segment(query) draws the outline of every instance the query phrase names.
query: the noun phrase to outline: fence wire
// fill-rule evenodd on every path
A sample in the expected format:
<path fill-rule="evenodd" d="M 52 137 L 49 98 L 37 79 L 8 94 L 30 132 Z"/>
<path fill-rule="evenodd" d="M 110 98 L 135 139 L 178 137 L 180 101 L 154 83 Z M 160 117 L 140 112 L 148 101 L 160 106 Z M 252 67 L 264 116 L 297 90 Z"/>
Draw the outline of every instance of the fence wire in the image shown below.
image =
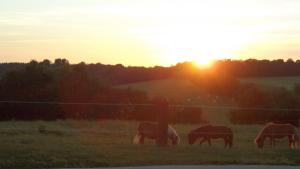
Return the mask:
<path fill-rule="evenodd" d="M 1 100 L 0 103 L 13 104 L 30 104 L 37 105 L 35 104 L 44 105 L 85 105 L 106 106 L 115 106 L 120 107 L 125 106 L 129 107 L 134 106 L 143 106 L 148 107 L 155 106 L 155 104 L 139 104 L 133 103 L 135 104 L 127 103 L 108 103 L 88 102 L 56 102 L 36 101 L 25 101 L 5 100 Z M 251 110 L 256 111 L 254 110 L 261 111 L 276 111 L 295 112 L 300 113 L 300 108 L 270 108 L 264 107 L 266 108 L 258 107 L 248 107 L 228 106 L 207 105 L 203 104 L 170 104 L 170 107 L 177 108 L 183 108 L 187 107 L 194 108 L 218 109 L 223 110 Z"/>

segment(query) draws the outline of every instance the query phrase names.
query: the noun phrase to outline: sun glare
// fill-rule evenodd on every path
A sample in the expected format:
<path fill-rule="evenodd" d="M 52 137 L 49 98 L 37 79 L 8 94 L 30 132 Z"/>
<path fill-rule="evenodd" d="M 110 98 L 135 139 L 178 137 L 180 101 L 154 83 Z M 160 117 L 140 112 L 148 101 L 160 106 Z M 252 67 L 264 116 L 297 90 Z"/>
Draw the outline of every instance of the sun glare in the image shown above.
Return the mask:
<path fill-rule="evenodd" d="M 215 61 L 213 59 L 209 58 L 202 57 L 202 58 L 197 59 L 199 60 L 194 60 L 194 62 L 196 65 L 197 66 L 200 68 L 210 68 L 213 64 Z"/>
<path fill-rule="evenodd" d="M 257 38 L 252 30 L 241 29 L 220 24 L 208 24 L 202 23 L 194 24 L 193 21 L 176 22 L 168 21 L 164 21 L 161 18 L 161 25 L 150 26 L 138 34 L 138 35 L 146 45 L 151 48 L 150 50 L 154 51 L 155 55 L 161 57 L 161 62 L 166 65 L 175 64 L 178 62 L 189 61 L 196 61 L 200 67 L 209 67 L 216 60 L 228 58 L 235 58 L 239 56 L 239 50 L 257 40 Z M 222 27 L 222 30 L 217 28 Z"/>

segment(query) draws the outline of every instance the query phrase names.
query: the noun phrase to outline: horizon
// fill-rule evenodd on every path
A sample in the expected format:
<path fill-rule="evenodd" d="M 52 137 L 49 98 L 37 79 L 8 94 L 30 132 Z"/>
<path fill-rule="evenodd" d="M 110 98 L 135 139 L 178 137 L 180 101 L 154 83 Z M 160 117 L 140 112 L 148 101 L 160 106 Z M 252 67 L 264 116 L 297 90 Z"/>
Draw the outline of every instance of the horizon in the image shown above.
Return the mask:
<path fill-rule="evenodd" d="M 299 55 L 300 35 L 300 25 L 298 21 L 300 17 L 300 2 L 295 0 L 269 0 L 262 2 L 253 2 L 249 0 L 239 1 L 235 0 L 211 1 L 199 1 L 193 0 L 187 1 L 177 0 L 171 4 L 166 1 L 151 1 L 143 0 L 139 1 L 129 0 L 125 1 L 115 0 L 111 1 L 101 0 L 54 0 L 50 2 L 43 0 L 12 0 L 0 2 L 0 62 L 28 62 L 33 59 L 40 61 L 46 58 L 50 60 L 57 58 L 66 58 L 72 63 L 78 63 L 82 61 L 86 63 L 121 64 L 128 66 L 170 66 L 180 62 L 189 61 L 194 61 L 202 65 L 207 65 L 216 60 L 229 59 L 237 60 L 256 59 L 266 59 L 271 60 L 282 59 L 286 60 L 290 58 L 294 60 L 300 59 Z"/>
<path fill-rule="evenodd" d="M 33 61 L 40 63 L 46 60 L 50 61 L 50 64 L 54 64 L 56 59 L 66 59 L 70 65 L 75 65 L 83 63 L 87 65 L 98 64 L 115 66 L 117 65 L 121 65 L 125 67 L 141 67 L 148 68 L 159 67 L 163 67 L 167 68 L 169 67 L 173 67 L 179 64 L 183 64 L 187 63 L 192 64 L 201 69 L 208 69 L 213 68 L 215 63 L 229 60 L 233 62 L 237 61 L 240 62 L 244 62 L 248 60 L 264 61 L 266 60 L 271 62 L 279 60 L 283 60 L 284 63 L 286 63 L 290 60 L 291 60 L 295 63 L 300 63 L 300 58 L 298 59 L 294 59 L 290 58 L 286 59 L 278 58 L 280 59 L 258 59 L 254 58 L 240 59 L 230 59 L 232 58 L 227 59 L 223 59 L 215 60 L 212 62 L 208 64 L 204 65 L 198 63 L 194 61 L 187 61 L 189 60 L 179 62 L 169 65 L 128 65 L 121 63 L 117 63 L 113 64 L 100 62 L 87 62 L 83 61 L 77 62 L 71 62 L 66 58 L 56 58 L 52 60 L 50 59 L 45 58 L 40 60 L 33 59 L 23 62 L 0 62 L 0 64 L 28 64 Z"/>

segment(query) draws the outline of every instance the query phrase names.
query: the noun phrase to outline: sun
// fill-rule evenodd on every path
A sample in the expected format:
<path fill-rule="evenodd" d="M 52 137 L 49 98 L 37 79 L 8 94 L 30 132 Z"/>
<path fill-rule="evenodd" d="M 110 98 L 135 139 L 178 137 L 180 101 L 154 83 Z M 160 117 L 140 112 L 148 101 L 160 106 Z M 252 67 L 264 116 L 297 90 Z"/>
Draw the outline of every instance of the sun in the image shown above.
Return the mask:
<path fill-rule="evenodd" d="M 159 22 L 153 26 L 149 26 L 135 35 L 149 48 L 150 53 L 157 58 L 158 61 L 164 65 L 170 65 L 186 61 L 195 61 L 201 67 L 210 67 L 214 61 L 219 60 L 233 58 L 238 58 L 242 50 L 257 40 L 258 37 L 254 31 L 247 29 L 242 29 L 237 26 L 219 23 L 212 23 L 198 22 L 196 24 L 194 19 L 202 16 L 191 16 L 184 19 L 186 20 L 165 20 L 166 18 L 162 17 L 158 20 Z"/>
<path fill-rule="evenodd" d="M 154 32 L 157 34 L 152 34 L 152 33 L 140 35 L 140 36 L 147 45 L 151 47 L 150 51 L 153 51 L 154 56 L 159 56 L 159 61 L 165 65 L 170 65 L 175 64 L 179 62 L 190 61 L 194 61 L 201 67 L 210 67 L 216 60 L 220 60 L 230 58 L 234 58 L 238 56 L 237 53 L 248 41 L 247 36 L 251 34 L 244 33 L 243 31 L 227 29 L 220 30 L 216 31 L 213 28 L 218 26 L 214 26 L 204 29 L 205 28 L 191 29 L 187 30 L 179 24 L 170 29 L 167 29 L 163 27 L 159 27 L 151 28 L 150 32 Z M 246 35 L 242 37 L 240 35 Z"/>
<path fill-rule="evenodd" d="M 194 60 L 194 62 L 200 67 L 208 67 L 212 66 L 212 65 L 215 61 L 215 60 L 209 57 L 200 57 Z"/>

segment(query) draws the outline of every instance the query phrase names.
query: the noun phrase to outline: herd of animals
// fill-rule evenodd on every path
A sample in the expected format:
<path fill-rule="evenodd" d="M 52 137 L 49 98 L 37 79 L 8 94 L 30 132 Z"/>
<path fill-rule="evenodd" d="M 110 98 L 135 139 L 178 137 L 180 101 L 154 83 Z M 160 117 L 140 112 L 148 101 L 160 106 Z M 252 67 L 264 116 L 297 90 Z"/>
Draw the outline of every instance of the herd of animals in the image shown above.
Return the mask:
<path fill-rule="evenodd" d="M 296 127 L 290 124 L 282 124 L 270 122 L 265 125 L 258 134 L 254 141 L 258 148 L 263 148 L 265 140 L 269 138 L 271 147 L 275 147 L 276 139 L 288 138 L 289 142 L 289 148 L 295 148 L 300 145 L 299 138 L 297 134 Z M 208 142 L 209 146 L 211 146 L 211 139 L 216 139 L 220 138 L 224 140 L 225 146 L 231 148 L 233 145 L 233 138 L 234 134 L 231 128 L 224 126 L 217 126 L 208 124 L 191 131 L 190 132 L 187 137 L 188 141 L 191 145 L 200 140 L 200 145 L 205 142 Z M 145 138 L 152 139 L 157 139 L 157 124 L 147 122 L 143 122 L 139 124 L 136 136 L 135 137 L 134 142 L 140 144 L 144 144 Z M 168 128 L 168 134 L 167 132 L 168 139 L 170 139 L 173 145 L 179 144 L 180 138 L 176 131 L 173 127 L 169 125 Z"/>

